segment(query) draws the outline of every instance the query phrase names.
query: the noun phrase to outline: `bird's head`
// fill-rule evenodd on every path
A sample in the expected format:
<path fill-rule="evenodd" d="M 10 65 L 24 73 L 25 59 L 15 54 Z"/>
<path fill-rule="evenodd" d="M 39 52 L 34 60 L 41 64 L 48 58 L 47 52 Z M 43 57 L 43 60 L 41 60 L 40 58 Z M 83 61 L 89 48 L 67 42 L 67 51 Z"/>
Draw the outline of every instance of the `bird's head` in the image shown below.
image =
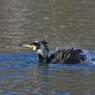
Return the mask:
<path fill-rule="evenodd" d="M 27 44 L 23 44 L 23 47 L 26 47 L 32 49 L 32 50 L 37 52 L 39 54 L 43 54 L 49 51 L 48 44 L 47 46 L 48 43 L 44 40 L 37 40 L 35 41 L 31 42 L 33 43 Z"/>

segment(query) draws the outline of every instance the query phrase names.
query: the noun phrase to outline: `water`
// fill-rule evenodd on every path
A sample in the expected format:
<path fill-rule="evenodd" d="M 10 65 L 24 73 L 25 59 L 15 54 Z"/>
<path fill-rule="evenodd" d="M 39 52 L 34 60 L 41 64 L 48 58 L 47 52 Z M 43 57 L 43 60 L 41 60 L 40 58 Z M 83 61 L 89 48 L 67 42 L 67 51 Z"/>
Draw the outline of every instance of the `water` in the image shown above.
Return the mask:
<path fill-rule="evenodd" d="M 38 60 L 36 55 L 31 53 L 14 53 L 10 54 L 0 54 L 0 95 L 95 95 L 95 65 L 93 60 L 93 63 L 77 65 L 70 65 L 54 64 L 50 64 L 47 66 L 38 66 L 37 60 L 38 62 Z"/>
<path fill-rule="evenodd" d="M 60 47 L 79 47 L 85 49 L 94 50 L 95 48 L 95 36 L 94 38 L 95 32 L 95 1 L 87 0 L 78 0 L 80 1 L 72 0 L 38 0 L 13 0 L 5 0 L 7 1 L 1 0 L 0 3 L 0 49 L 1 51 L 18 50 L 16 51 L 23 50 L 27 50 L 19 46 L 19 44 L 32 42 L 32 40 L 37 39 L 44 39 L 48 41 L 50 45 L 51 48 L 59 46 Z"/>
<path fill-rule="evenodd" d="M 0 95 L 95 95 L 95 41 L 95 1 L 89 0 L 0 0 Z M 84 65 L 55 65 L 51 64 L 48 66 L 43 66 L 41 67 L 37 66 L 37 63 L 38 59 L 36 55 L 29 51 L 31 51 L 31 50 L 21 47 L 21 44 L 26 43 L 30 43 L 30 42 L 35 39 L 44 39 L 48 41 L 49 43 L 50 48 L 61 47 L 67 47 L 65 48 L 74 47 L 81 48 L 86 50 L 86 52 L 88 59 L 88 64 Z"/>

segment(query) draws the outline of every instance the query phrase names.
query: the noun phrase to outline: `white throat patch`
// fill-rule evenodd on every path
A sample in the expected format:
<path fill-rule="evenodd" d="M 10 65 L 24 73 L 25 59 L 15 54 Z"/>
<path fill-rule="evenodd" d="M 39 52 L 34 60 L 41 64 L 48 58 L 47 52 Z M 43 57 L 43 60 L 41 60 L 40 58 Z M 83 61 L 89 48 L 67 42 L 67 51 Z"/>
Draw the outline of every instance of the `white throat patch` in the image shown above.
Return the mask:
<path fill-rule="evenodd" d="M 37 53 L 43 55 L 43 53 L 41 49 L 39 49 L 38 48 Z"/>

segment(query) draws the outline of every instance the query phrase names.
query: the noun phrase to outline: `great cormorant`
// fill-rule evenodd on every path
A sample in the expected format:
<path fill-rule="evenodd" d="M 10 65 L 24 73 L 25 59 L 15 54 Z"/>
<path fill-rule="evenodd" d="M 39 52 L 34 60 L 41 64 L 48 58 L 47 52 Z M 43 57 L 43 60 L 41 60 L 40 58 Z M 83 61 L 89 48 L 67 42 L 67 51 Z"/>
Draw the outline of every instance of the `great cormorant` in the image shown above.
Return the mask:
<path fill-rule="evenodd" d="M 55 50 L 51 52 L 49 49 L 48 44 L 45 40 L 37 40 L 39 41 L 34 41 L 30 44 L 25 44 L 22 46 L 30 48 L 36 52 L 39 58 L 39 63 L 41 64 L 46 63 L 61 64 L 80 64 L 84 63 L 85 59 L 85 55 L 84 57 L 82 49 L 73 49 L 75 48 L 66 49 L 62 48 L 64 49 L 55 49 Z"/>

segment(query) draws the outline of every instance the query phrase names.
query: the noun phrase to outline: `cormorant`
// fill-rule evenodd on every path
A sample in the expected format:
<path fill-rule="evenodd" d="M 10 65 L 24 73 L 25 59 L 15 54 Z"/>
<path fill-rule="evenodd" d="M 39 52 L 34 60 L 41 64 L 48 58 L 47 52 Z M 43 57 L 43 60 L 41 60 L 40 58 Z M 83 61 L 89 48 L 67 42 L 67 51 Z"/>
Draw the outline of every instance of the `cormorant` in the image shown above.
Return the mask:
<path fill-rule="evenodd" d="M 73 49 L 75 48 L 66 49 L 62 48 L 64 49 L 58 49 L 60 48 L 53 50 L 55 51 L 50 52 L 48 45 L 48 43 L 44 40 L 40 40 L 38 41 L 34 41 L 30 44 L 25 44 L 22 46 L 30 48 L 36 52 L 39 58 L 39 63 L 41 64 L 46 63 L 61 64 L 80 64 L 84 63 L 85 59 L 85 55 L 84 57 L 82 49 Z"/>

